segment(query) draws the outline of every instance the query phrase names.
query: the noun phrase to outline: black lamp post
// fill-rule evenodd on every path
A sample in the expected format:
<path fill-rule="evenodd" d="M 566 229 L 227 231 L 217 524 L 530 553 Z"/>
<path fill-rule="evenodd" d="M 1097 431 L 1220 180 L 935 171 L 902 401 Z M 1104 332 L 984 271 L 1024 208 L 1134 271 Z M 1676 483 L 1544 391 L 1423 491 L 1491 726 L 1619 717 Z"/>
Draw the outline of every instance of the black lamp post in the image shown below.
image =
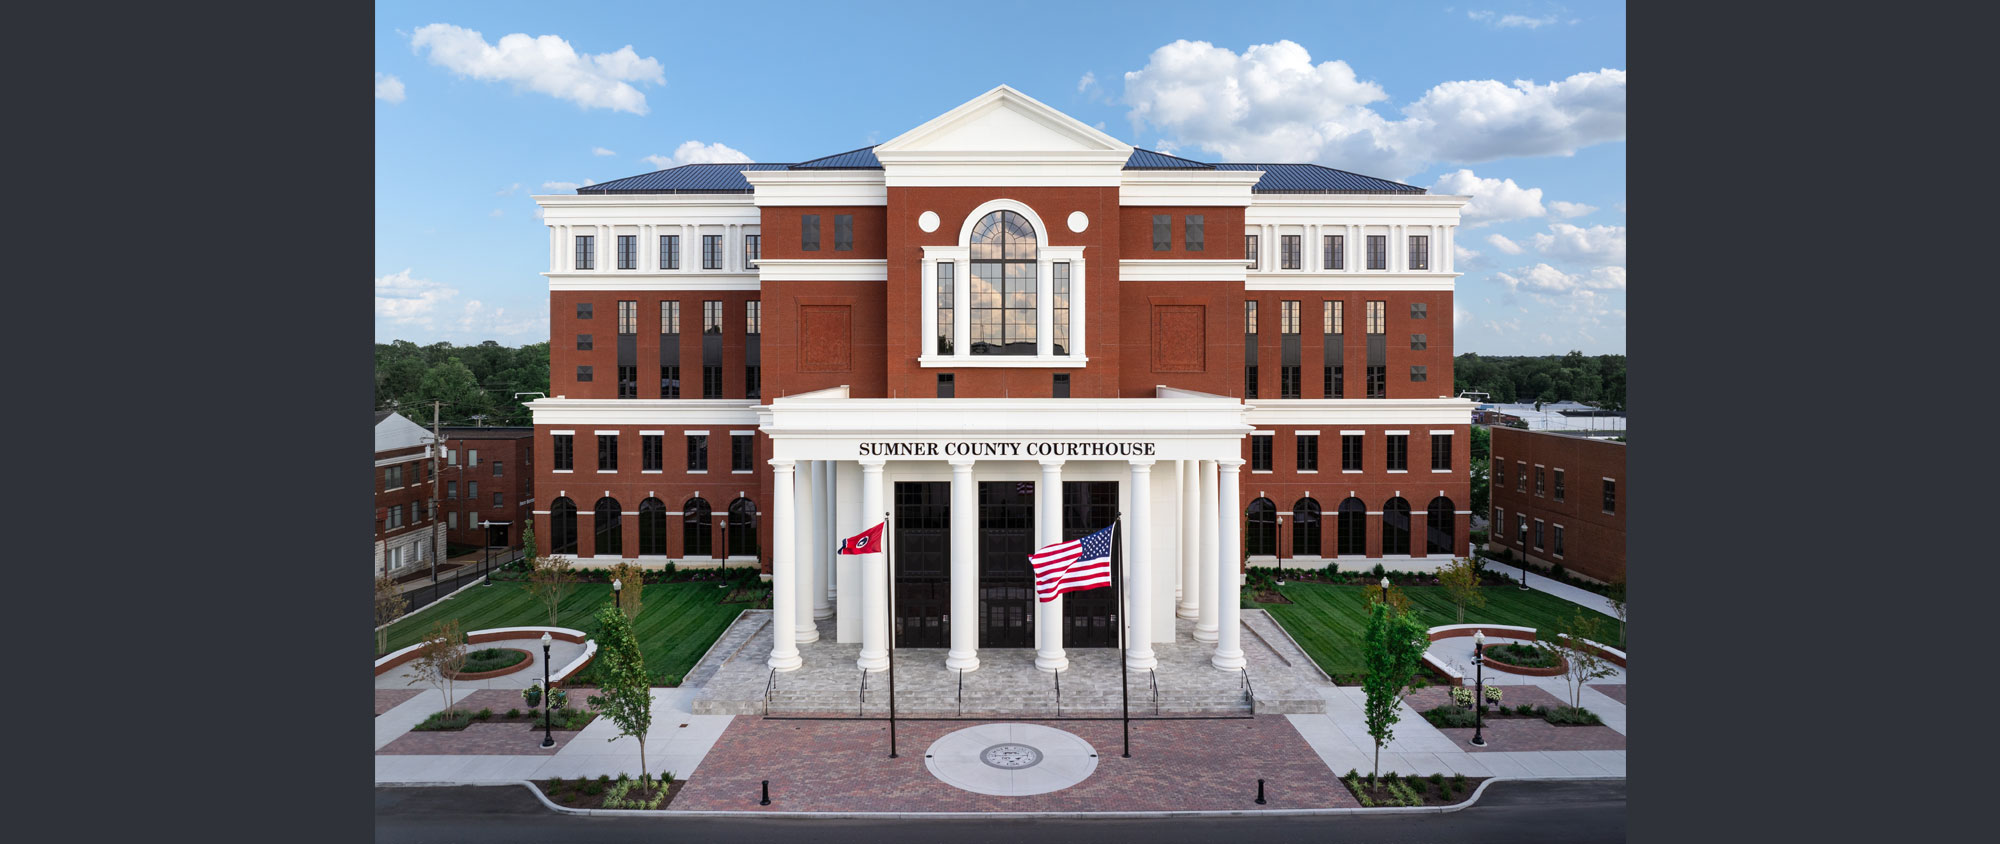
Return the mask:
<path fill-rule="evenodd" d="M 552 638 L 551 633 L 545 632 L 541 638 L 541 642 L 544 654 L 544 681 L 543 686 L 545 735 L 541 746 L 545 748 L 554 746 L 551 723 L 554 700 L 549 683 L 549 666 Z"/>
<path fill-rule="evenodd" d="M 1475 734 L 1470 741 L 1471 746 L 1482 747 L 1486 745 L 1483 739 L 1483 721 L 1481 716 L 1484 708 L 1483 681 L 1483 630 L 1476 630 L 1474 635 L 1475 647 L 1473 661 L 1476 671 L 1475 698 L 1474 704 L 1475 712 Z"/>
<path fill-rule="evenodd" d="M 611 584 L 614 607 L 618 608 L 622 611 L 622 602 L 619 601 L 623 582 L 615 577 Z"/>
<path fill-rule="evenodd" d="M 483 543 L 485 547 L 484 561 L 482 567 L 482 574 L 487 576 L 483 585 L 490 586 L 492 582 L 490 575 L 490 560 L 492 547 L 490 541 L 490 522 L 483 519 L 480 523 L 481 531 L 489 534 Z"/>

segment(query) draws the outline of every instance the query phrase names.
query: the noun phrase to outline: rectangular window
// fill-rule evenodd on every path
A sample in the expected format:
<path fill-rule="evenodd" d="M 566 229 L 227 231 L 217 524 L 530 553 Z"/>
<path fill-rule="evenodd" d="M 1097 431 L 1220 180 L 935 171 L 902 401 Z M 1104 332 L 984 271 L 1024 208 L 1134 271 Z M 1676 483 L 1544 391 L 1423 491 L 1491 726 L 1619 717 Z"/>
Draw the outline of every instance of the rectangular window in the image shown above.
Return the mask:
<path fill-rule="evenodd" d="M 1367 398 L 1372 399 L 1381 399 L 1386 398 L 1386 366 L 1370 364 L 1366 369 L 1366 378 Z"/>
<path fill-rule="evenodd" d="M 853 215 L 835 215 L 835 224 L 834 247 L 835 251 L 853 251 Z"/>
<path fill-rule="evenodd" d="M 478 458 L 478 449 L 470 449 L 468 452 L 468 465 L 476 467 L 479 461 Z"/>
<path fill-rule="evenodd" d="M 573 442 L 574 436 L 569 434 L 552 435 L 553 466 L 554 470 L 573 471 Z"/>
<path fill-rule="evenodd" d="M 613 434 L 607 435 L 599 434 L 597 438 L 598 448 L 598 470 L 603 471 L 615 471 L 617 467 L 617 435 Z"/>
<path fill-rule="evenodd" d="M 1251 435 L 1251 469 L 1255 471 L 1271 471 L 1273 467 L 1272 454 L 1273 435 Z"/>
<path fill-rule="evenodd" d="M 389 466 L 384 469 L 383 491 L 393 490 L 403 486 L 401 466 Z"/>
<path fill-rule="evenodd" d="M 1254 300 L 1246 300 L 1245 305 L 1245 325 L 1246 345 L 1254 350 L 1258 329 L 1258 303 Z M 1257 399 L 1258 366 L 1253 363 L 1246 363 L 1245 372 L 1245 398 Z"/>
<path fill-rule="evenodd" d="M 754 234 L 745 234 L 744 248 L 745 268 L 751 270 L 758 270 L 758 262 L 761 256 L 761 236 Z"/>
<path fill-rule="evenodd" d="M 754 442 L 753 435 L 732 435 L 732 470 L 743 472 L 752 471 L 754 458 Z"/>
<path fill-rule="evenodd" d="M 661 365 L 661 399 L 680 399 L 680 367 L 676 365 Z"/>
<path fill-rule="evenodd" d="M 573 269 L 578 270 L 589 270 L 594 269 L 594 235 L 577 235 L 575 239 L 575 256 Z"/>
<path fill-rule="evenodd" d="M 1452 434 L 1432 434 L 1431 438 L 1432 452 L 1432 470 L 1450 470 L 1452 466 L 1451 454 Z"/>
<path fill-rule="evenodd" d="M 661 333 L 677 335 L 680 333 L 680 310 L 678 301 L 663 301 L 660 308 L 661 318 Z"/>
<path fill-rule="evenodd" d="M 1296 436 L 1297 460 L 1297 469 L 1301 471 L 1317 471 L 1317 444 L 1318 436 L 1310 434 L 1300 434 Z"/>
<path fill-rule="evenodd" d="M 663 470 L 663 435 L 642 435 L 642 470 L 649 471 L 656 471 Z"/>
<path fill-rule="evenodd" d="M 447 460 L 447 465 L 456 466 L 459 461 L 459 451 L 456 449 L 451 449 L 446 452 Z"/>
<path fill-rule="evenodd" d="M 1390 470 L 1408 470 L 1408 435 L 1397 434 L 1387 436 L 1387 463 L 1386 468 Z"/>
<path fill-rule="evenodd" d="M 1328 235 L 1323 237 L 1323 269 L 1344 269 L 1344 235 Z"/>
<path fill-rule="evenodd" d="M 1301 235 L 1281 235 L 1281 269 L 1300 269 L 1302 265 Z"/>
<path fill-rule="evenodd" d="M 937 378 L 937 398 L 955 398 L 955 378 L 953 373 L 938 373 Z"/>
<path fill-rule="evenodd" d="M 703 399 L 718 399 L 723 397 L 722 372 L 722 367 L 718 365 L 703 365 Z"/>
<path fill-rule="evenodd" d="M 1288 335 L 1295 335 L 1300 334 L 1300 321 L 1301 302 L 1296 300 L 1285 300 L 1281 303 L 1281 334 Z"/>
<path fill-rule="evenodd" d="M 703 304 L 703 335 L 713 334 L 718 335 L 722 333 L 723 310 L 723 302 L 719 300 L 705 300 Z"/>
<path fill-rule="evenodd" d="M 1616 481 L 1606 478 L 1603 482 L 1603 511 L 1608 514 L 1616 513 Z"/>
<path fill-rule="evenodd" d="M 1343 470 L 1358 471 L 1363 470 L 1363 436 L 1343 434 L 1341 438 L 1341 457 Z"/>
<path fill-rule="evenodd" d="M 492 477 L 504 477 L 504 468 L 503 470 L 504 461 L 500 460 L 496 460 L 492 462 Z"/>
<path fill-rule="evenodd" d="M 1534 547 L 1539 550 L 1544 547 L 1545 527 L 1545 522 L 1540 519 L 1536 519 L 1534 523 L 1535 527 L 1534 534 Z"/>
<path fill-rule="evenodd" d="M 456 500 L 458 496 L 457 493 L 457 481 L 446 481 L 446 496 L 447 500 Z"/>
<path fill-rule="evenodd" d="M 1372 270 L 1386 269 L 1386 236 L 1374 235 L 1369 235 L 1366 240 L 1367 252 L 1367 269 Z"/>
<path fill-rule="evenodd" d="M 1070 264 L 1066 262 L 1052 263 L 1052 350 L 1054 354 L 1063 355 L 1070 353 Z"/>
<path fill-rule="evenodd" d="M 705 471 L 707 467 L 707 445 L 708 437 L 704 435 L 687 435 L 687 471 Z"/>
<path fill-rule="evenodd" d="M 448 516 L 448 530 L 455 530 L 458 528 L 457 519 L 458 514 L 457 511 L 452 511 L 447 514 Z"/>
<path fill-rule="evenodd" d="M 1168 251 L 1171 247 L 1171 215 L 1160 214 L 1152 216 L 1152 239 L 1154 251 Z"/>
<path fill-rule="evenodd" d="M 1410 369 L 1410 382 L 1427 382 L 1427 365 L 1413 365 Z"/>
<path fill-rule="evenodd" d="M 1368 301 L 1366 305 L 1366 334 L 1386 334 L 1386 319 L 1385 315 L 1386 301 Z"/>
<path fill-rule="evenodd" d="M 1066 373 L 1053 373 L 1052 397 L 1059 398 L 1070 398 L 1070 375 Z"/>
<path fill-rule="evenodd" d="M 1516 527 L 1516 544 L 1525 544 L 1527 537 L 1527 517 L 1523 514 L 1517 514 Z"/>
<path fill-rule="evenodd" d="M 403 508 L 399 506 L 387 508 L 387 516 L 385 526 L 385 530 L 392 530 L 400 528 L 403 522 Z"/>
<path fill-rule="evenodd" d="M 1544 468 L 1536 465 L 1534 474 L 1535 488 L 1535 495 L 1543 498 L 1545 490 L 1545 477 Z"/>
<path fill-rule="evenodd" d="M 1559 557 L 1564 554 L 1564 528 L 1561 524 L 1553 527 L 1553 554 Z"/>
<path fill-rule="evenodd" d="M 479 494 L 477 481 L 469 481 L 467 487 L 467 500 L 476 501 Z"/>
<path fill-rule="evenodd" d="M 680 266 L 680 237 L 676 235 L 661 235 L 660 240 L 660 254 L 659 269 L 666 270 L 678 270 Z"/>
<path fill-rule="evenodd" d="M 1429 237 L 1424 235 L 1408 235 L 1409 257 L 1408 269 L 1412 271 L 1428 270 L 1429 246 Z"/>
<path fill-rule="evenodd" d="M 1325 397 L 1337 399 L 1344 398 L 1344 377 L 1343 366 L 1336 365 L 1323 367 L 1323 392 Z"/>
<path fill-rule="evenodd" d="M 576 335 L 576 350 L 583 351 L 588 351 L 593 350 L 593 335 L 588 333 L 580 333 Z"/>
<path fill-rule="evenodd" d="M 761 300 L 751 300 L 746 303 L 746 334 L 756 336 L 761 334 Z"/>
<path fill-rule="evenodd" d="M 1411 319 L 1427 319 L 1427 303 L 1417 302 L 1411 303 Z"/>
<path fill-rule="evenodd" d="M 761 398 L 761 367 L 757 365 L 746 365 L 746 398 L 755 399 Z"/>
<path fill-rule="evenodd" d="M 577 318 L 581 320 L 588 320 L 593 318 L 594 314 L 594 305 L 590 302 L 577 302 L 576 312 Z"/>
<path fill-rule="evenodd" d="M 801 251 L 820 251 L 821 229 L 820 216 L 815 214 L 801 215 Z"/>
<path fill-rule="evenodd" d="M 1186 251 L 1204 251 L 1205 244 L 1204 215 L 1187 215 L 1185 218 L 1184 239 Z"/>
<path fill-rule="evenodd" d="M 619 235 L 616 242 L 617 250 L 617 268 L 621 270 L 637 270 L 637 248 L 635 235 Z"/>
<path fill-rule="evenodd" d="M 617 302 L 617 332 L 622 335 L 636 334 L 636 311 L 637 301 L 626 300 Z"/>
<path fill-rule="evenodd" d="M 593 382 L 593 367 L 589 365 L 578 365 L 576 379 L 579 382 Z"/>
<path fill-rule="evenodd" d="M 1298 399 L 1302 397 L 1301 389 L 1302 371 L 1300 365 L 1281 365 L 1280 370 L 1280 399 Z"/>
<path fill-rule="evenodd" d="M 1527 467 L 1525 462 L 1517 462 L 1517 492 L 1525 493 L 1527 490 Z"/>
<path fill-rule="evenodd" d="M 1258 235 L 1245 234 L 1245 246 L 1246 268 L 1254 270 L 1259 268 L 1259 254 Z"/>
<path fill-rule="evenodd" d="M 723 256 L 722 235 L 703 235 L 703 263 L 702 268 L 706 270 L 717 269 L 722 269 Z"/>
<path fill-rule="evenodd" d="M 1556 502 L 1563 502 L 1565 499 L 1565 486 L 1564 471 L 1559 468 L 1553 470 L 1553 497 Z"/>
<path fill-rule="evenodd" d="M 1254 335 L 1258 333 L 1258 301 L 1248 299 L 1245 303 L 1245 335 Z"/>
<path fill-rule="evenodd" d="M 1245 398 L 1254 399 L 1258 397 L 1257 393 L 1258 379 L 1258 366 L 1254 365 L 1247 365 L 1245 373 Z"/>
<path fill-rule="evenodd" d="M 955 262 L 940 262 L 935 266 L 936 280 L 936 353 L 940 355 L 952 355 L 954 351 L 955 325 Z"/>
<path fill-rule="evenodd" d="M 638 369 L 637 365 L 619 364 L 617 368 L 617 399 L 637 399 Z"/>
<path fill-rule="evenodd" d="M 503 507 L 504 495 L 502 491 L 493 493 L 492 507 L 498 509 Z"/>
<path fill-rule="evenodd" d="M 1410 334 L 1410 348 L 1413 350 L 1427 350 L 1427 334 L 1423 333 Z"/>

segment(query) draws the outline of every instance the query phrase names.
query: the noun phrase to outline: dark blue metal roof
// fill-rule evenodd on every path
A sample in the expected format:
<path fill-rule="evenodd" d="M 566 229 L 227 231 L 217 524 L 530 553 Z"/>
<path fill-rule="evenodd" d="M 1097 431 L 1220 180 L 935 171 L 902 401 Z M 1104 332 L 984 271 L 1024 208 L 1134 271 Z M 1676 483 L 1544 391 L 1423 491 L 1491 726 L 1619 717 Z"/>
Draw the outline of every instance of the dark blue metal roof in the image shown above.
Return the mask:
<path fill-rule="evenodd" d="M 578 188 L 577 194 L 669 194 L 692 193 L 751 193 L 753 189 L 741 172 L 789 169 L 789 164 L 731 163 L 705 163 L 686 165 Z"/>
<path fill-rule="evenodd" d="M 1216 163 L 1214 169 L 1234 171 L 1264 171 L 1264 175 L 1253 187 L 1253 193 L 1324 193 L 1345 194 L 1424 193 L 1425 189 L 1314 164 Z"/>
<path fill-rule="evenodd" d="M 1216 169 L 1214 165 L 1170 155 L 1147 149 L 1135 148 L 1123 169 L 1151 170 L 1158 169 L 1192 169 L 1211 170 Z"/>
<path fill-rule="evenodd" d="M 875 146 L 866 147 L 791 165 L 790 169 L 844 169 L 848 170 L 869 169 L 882 169 L 882 165 L 873 152 Z"/>

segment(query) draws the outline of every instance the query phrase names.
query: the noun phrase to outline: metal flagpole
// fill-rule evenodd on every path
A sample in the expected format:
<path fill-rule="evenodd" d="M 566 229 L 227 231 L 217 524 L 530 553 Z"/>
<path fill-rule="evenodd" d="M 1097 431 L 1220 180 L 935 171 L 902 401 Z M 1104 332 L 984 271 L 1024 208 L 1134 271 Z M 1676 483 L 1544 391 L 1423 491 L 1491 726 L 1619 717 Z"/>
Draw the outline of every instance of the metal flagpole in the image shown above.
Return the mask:
<path fill-rule="evenodd" d="M 889 550 L 890 544 L 889 513 L 885 511 L 883 523 L 883 539 L 888 578 L 888 636 L 889 710 L 891 758 L 898 758 L 896 746 L 896 712 L 894 658 L 896 648 L 895 625 L 895 590 L 893 557 Z"/>
<path fill-rule="evenodd" d="M 1118 657 L 1121 668 L 1121 716 L 1123 727 L 1123 758 L 1130 758 L 1129 718 L 1129 684 L 1126 651 L 1128 646 L 1126 629 L 1129 621 L 1129 608 L 1125 605 L 1123 597 L 1123 573 L 1114 563 L 1114 608 L 1118 613 L 1119 650 Z M 1121 512 L 1113 525 L 1114 540 L 1119 536 L 1118 528 L 1123 519 Z M 1129 546 L 1121 546 L 1121 550 L 1129 551 Z"/>

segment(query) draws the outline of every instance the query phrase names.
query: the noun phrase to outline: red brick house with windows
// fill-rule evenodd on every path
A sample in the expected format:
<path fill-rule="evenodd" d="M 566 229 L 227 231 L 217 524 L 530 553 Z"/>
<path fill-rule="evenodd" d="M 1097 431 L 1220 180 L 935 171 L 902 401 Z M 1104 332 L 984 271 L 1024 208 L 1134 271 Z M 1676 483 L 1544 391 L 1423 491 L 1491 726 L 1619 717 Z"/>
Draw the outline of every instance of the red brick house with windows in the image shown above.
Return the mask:
<path fill-rule="evenodd" d="M 487 547 L 511 549 L 519 547 L 533 502 L 533 427 L 451 427 L 441 429 L 444 445 L 441 492 L 444 517 L 449 545 L 463 548 Z"/>
<path fill-rule="evenodd" d="M 1497 426 L 1492 428 L 1491 456 L 1492 547 L 1508 549 L 1546 570 L 1558 564 L 1571 573 L 1604 583 L 1625 577 L 1626 510 L 1625 443 L 1615 440 Z"/>
<path fill-rule="evenodd" d="M 375 412 L 374 525 L 374 571 L 378 574 L 403 572 L 419 565 L 429 565 L 445 551 L 444 538 L 430 509 L 433 473 L 429 431 L 392 411 Z"/>

